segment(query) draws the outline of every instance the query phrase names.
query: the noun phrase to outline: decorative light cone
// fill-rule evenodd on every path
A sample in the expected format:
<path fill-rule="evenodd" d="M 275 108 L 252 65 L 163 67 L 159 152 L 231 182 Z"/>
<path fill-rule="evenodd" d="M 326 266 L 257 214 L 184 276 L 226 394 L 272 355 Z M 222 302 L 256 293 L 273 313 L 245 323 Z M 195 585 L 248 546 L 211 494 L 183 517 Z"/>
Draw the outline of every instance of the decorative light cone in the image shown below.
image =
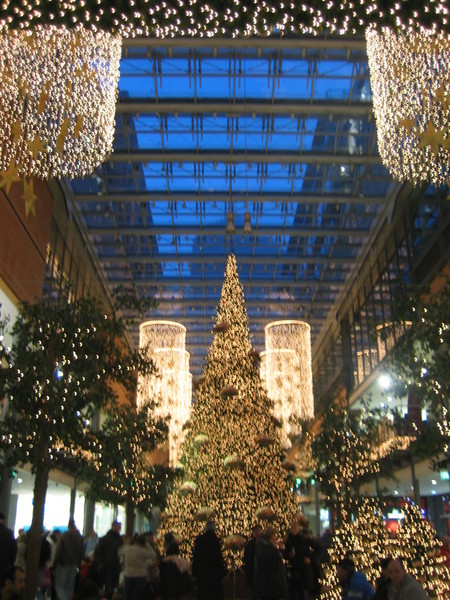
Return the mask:
<path fill-rule="evenodd" d="M 121 37 L 102 31 L 91 31 L 79 26 L 73 29 L 60 26 L 49 25 L 30 30 L 0 32 L 0 171 L 14 168 L 20 176 L 36 176 L 42 179 L 82 177 L 91 173 L 112 152 L 121 50 Z"/>
<path fill-rule="evenodd" d="M 184 326 L 178 323 L 167 321 L 148 321 L 141 324 L 140 329 L 140 347 L 147 350 L 157 368 L 157 373 L 140 380 L 138 395 L 138 405 L 147 399 L 154 400 L 158 403 L 154 414 L 169 418 L 169 463 L 174 467 L 178 462 L 181 445 L 184 437 L 183 426 L 189 417 L 191 404 L 192 388 L 192 377 L 189 371 L 189 353 L 185 351 L 185 342 L 186 330 Z"/>
<path fill-rule="evenodd" d="M 261 376 L 265 383 L 268 394 L 274 403 L 274 417 L 281 422 L 283 445 L 289 446 L 289 435 L 300 433 L 293 429 L 293 424 L 299 420 L 304 420 L 314 417 L 311 358 L 310 326 L 306 323 L 301 321 L 280 321 L 268 324 L 265 328 L 265 339 L 266 351 L 262 353 Z"/>
<path fill-rule="evenodd" d="M 400 181 L 408 180 L 415 184 L 429 182 L 439 185 L 448 181 L 450 176 L 450 34 L 442 32 L 434 33 L 423 30 L 394 31 L 386 27 L 380 31 L 369 29 L 366 35 L 371 87 L 373 94 L 373 104 L 377 127 L 378 147 L 383 162 L 393 176 Z"/>

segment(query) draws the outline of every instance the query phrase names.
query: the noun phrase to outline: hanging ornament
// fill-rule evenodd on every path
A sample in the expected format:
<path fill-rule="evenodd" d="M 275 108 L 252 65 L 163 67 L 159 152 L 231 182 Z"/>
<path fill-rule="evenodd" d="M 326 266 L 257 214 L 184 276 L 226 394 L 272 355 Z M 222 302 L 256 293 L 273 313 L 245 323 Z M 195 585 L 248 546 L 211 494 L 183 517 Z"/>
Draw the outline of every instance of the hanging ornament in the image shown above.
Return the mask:
<path fill-rule="evenodd" d="M 41 25 L 33 29 L 0 32 L 0 172 L 5 173 L 13 165 L 18 175 L 25 177 L 36 176 L 42 179 L 82 177 L 90 173 L 112 153 L 121 50 L 121 37 L 102 31 L 91 31 L 79 26 L 71 30 L 63 26 Z"/>
<path fill-rule="evenodd" d="M 244 461 L 235 453 L 234 453 L 225 457 L 224 462 L 224 467 L 230 469 L 243 469 L 244 467 Z"/>
<path fill-rule="evenodd" d="M 213 509 L 206 507 L 201 507 L 197 512 L 194 518 L 198 521 L 207 521 L 213 519 L 215 513 Z"/>
<path fill-rule="evenodd" d="M 259 508 L 258 508 L 256 512 L 256 517 L 261 520 L 266 520 L 271 521 L 275 519 L 276 519 L 276 514 L 273 509 L 268 506 L 263 506 Z"/>
<path fill-rule="evenodd" d="M 235 386 L 231 385 L 227 386 L 225 386 L 221 391 L 221 396 L 224 398 L 229 398 L 237 395 L 238 394 L 238 390 Z"/>
<path fill-rule="evenodd" d="M 373 94 L 373 106 L 377 126 L 378 148 L 383 162 L 393 176 L 400 181 L 410 180 L 415 186 L 426 181 L 438 185 L 449 182 L 450 173 L 450 34 L 443 31 L 433 32 L 422 29 L 401 32 L 384 27 L 380 32 L 371 27 L 366 34 L 371 87 Z"/>

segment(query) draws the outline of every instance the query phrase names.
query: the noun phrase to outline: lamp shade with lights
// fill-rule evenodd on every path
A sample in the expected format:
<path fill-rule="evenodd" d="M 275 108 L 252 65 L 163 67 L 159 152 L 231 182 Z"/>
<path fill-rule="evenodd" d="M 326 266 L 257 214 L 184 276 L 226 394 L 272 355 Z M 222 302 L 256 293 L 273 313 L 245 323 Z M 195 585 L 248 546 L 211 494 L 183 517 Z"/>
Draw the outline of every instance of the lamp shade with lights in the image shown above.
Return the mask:
<path fill-rule="evenodd" d="M 112 153 L 122 40 L 120 36 L 102 31 L 92 31 L 80 26 L 70 29 L 63 26 L 42 25 L 28 30 L 3 30 L 0 35 L 0 172 L 12 169 L 22 177 L 36 176 L 42 179 L 83 177 L 91 172 Z"/>
<path fill-rule="evenodd" d="M 183 440 L 183 426 L 189 417 L 190 411 L 192 391 L 192 377 L 189 371 L 189 354 L 185 349 L 186 329 L 182 324 L 169 321 L 148 321 L 140 324 L 140 348 L 146 351 L 155 364 L 157 372 L 141 378 L 138 394 L 138 405 L 145 400 L 154 400 L 156 404 L 155 414 L 169 419 L 169 461 L 172 467 L 177 465 L 181 444 Z"/>
<path fill-rule="evenodd" d="M 428 183 L 439 185 L 449 182 L 450 172 L 450 34 L 443 31 L 437 32 L 423 29 L 400 31 L 385 28 L 380 31 L 370 27 L 366 34 L 371 87 L 373 94 L 373 105 L 377 128 L 378 146 L 381 158 L 393 177 L 400 181 L 409 181 L 416 185 Z"/>
<path fill-rule="evenodd" d="M 310 326 L 306 322 L 286 320 L 271 323 L 265 326 L 265 343 L 266 351 L 262 353 L 261 376 L 264 382 L 269 396 L 274 404 L 274 415 L 281 423 L 283 443 L 288 447 L 290 436 L 296 435 L 300 432 L 294 424 L 300 420 L 306 420 L 312 418 L 314 413 L 312 380 Z"/>

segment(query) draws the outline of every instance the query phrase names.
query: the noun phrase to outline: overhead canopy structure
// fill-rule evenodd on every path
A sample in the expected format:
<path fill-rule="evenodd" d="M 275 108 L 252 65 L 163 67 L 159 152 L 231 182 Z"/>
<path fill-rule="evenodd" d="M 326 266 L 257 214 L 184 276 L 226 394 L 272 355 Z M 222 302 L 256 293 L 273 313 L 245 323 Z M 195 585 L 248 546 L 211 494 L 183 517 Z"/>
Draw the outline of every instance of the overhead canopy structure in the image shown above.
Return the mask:
<path fill-rule="evenodd" d="M 108 290 L 124 285 L 141 297 L 154 297 L 159 303 L 148 318 L 177 320 L 187 328 L 186 347 L 191 357 L 191 371 L 198 376 L 211 340 L 212 320 L 219 298 L 228 253 L 235 253 L 255 347 L 264 349 L 264 325 L 282 319 L 300 319 L 310 323 L 312 347 L 335 312 L 357 270 L 361 255 L 366 252 L 400 189 L 382 165 L 378 153 L 364 38 L 298 38 L 294 39 L 266 38 L 239 40 L 165 39 L 135 38 L 124 41 L 113 155 L 91 176 L 64 183 L 72 208 Z M 137 346 L 138 329 L 130 333 Z"/>

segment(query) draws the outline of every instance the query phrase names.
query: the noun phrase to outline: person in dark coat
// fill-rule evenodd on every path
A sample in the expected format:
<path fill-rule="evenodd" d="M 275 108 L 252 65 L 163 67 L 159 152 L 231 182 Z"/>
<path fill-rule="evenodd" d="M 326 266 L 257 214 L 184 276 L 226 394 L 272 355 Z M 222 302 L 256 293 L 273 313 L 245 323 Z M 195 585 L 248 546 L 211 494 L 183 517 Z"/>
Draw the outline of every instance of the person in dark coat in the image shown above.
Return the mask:
<path fill-rule="evenodd" d="M 83 539 L 73 520 L 71 519 L 68 526 L 68 530 L 62 534 L 58 543 L 55 559 L 55 588 L 59 600 L 71 600 L 75 587 L 78 570 L 81 564 L 81 560 L 83 556 Z"/>
<path fill-rule="evenodd" d="M 118 552 L 123 543 L 121 532 L 121 523 L 116 520 L 112 523 L 111 528 L 99 541 L 95 550 L 93 564 L 91 569 L 92 577 L 96 582 L 104 585 L 104 591 L 106 598 L 111 599 L 119 581 L 120 568 L 120 564 Z"/>
<path fill-rule="evenodd" d="M 255 556 L 256 544 L 262 533 L 261 525 L 257 524 L 252 527 L 252 536 L 244 548 L 243 561 L 243 568 L 248 586 L 250 591 L 250 600 L 257 600 L 257 596 L 254 588 Z"/>
<path fill-rule="evenodd" d="M 288 598 L 288 587 L 286 574 L 282 557 L 277 545 L 276 532 L 271 526 L 265 530 L 263 534 L 256 543 L 255 558 L 255 589 L 257 596 L 260 600 L 279 600 Z"/>
<path fill-rule="evenodd" d="M 5 515 L 0 512 L 0 573 L 13 566 L 16 560 L 17 548 L 17 544 L 13 533 L 5 524 Z"/>
<path fill-rule="evenodd" d="M 388 595 L 390 579 L 389 577 L 388 566 L 392 559 L 391 557 L 387 557 L 382 560 L 380 564 L 381 566 L 381 574 L 375 583 L 375 594 L 372 600 L 388 600 Z"/>
<path fill-rule="evenodd" d="M 194 542 L 192 565 L 192 574 L 196 581 L 197 585 L 198 600 L 223 600 L 223 590 L 222 581 L 226 574 L 226 570 L 222 553 L 221 544 L 215 530 L 215 523 L 212 521 L 207 521 L 204 533 L 197 536 Z"/>
<path fill-rule="evenodd" d="M 314 575 L 312 563 L 312 554 L 309 541 L 302 530 L 298 521 L 291 522 L 290 530 L 285 541 L 285 546 L 284 555 L 288 562 L 289 566 L 289 581 L 290 595 L 293 600 L 309 600 L 311 597 L 311 593 L 314 588 Z"/>

